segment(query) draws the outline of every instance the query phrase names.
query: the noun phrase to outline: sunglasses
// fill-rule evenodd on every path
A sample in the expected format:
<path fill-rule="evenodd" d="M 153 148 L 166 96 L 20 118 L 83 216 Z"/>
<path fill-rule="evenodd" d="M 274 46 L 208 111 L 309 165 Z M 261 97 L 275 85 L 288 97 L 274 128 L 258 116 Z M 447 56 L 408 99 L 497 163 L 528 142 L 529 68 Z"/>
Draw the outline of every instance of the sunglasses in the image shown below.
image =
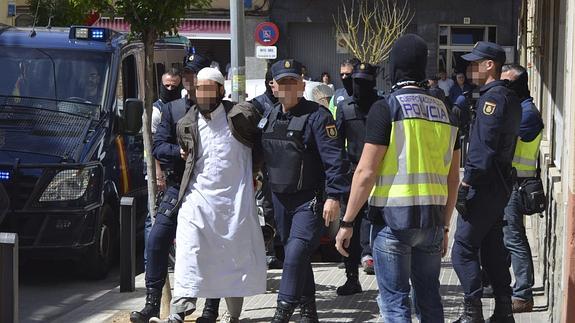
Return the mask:
<path fill-rule="evenodd" d="M 340 73 L 340 75 L 343 79 L 345 77 L 349 77 L 353 74 L 351 73 Z"/>

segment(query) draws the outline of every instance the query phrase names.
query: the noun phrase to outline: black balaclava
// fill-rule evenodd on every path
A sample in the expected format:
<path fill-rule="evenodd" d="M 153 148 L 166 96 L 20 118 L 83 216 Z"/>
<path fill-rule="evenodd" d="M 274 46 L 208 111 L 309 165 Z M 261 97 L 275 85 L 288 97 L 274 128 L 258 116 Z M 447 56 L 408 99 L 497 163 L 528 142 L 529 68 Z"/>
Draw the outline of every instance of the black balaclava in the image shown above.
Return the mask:
<path fill-rule="evenodd" d="M 349 96 L 352 96 L 353 92 L 353 81 L 350 75 L 347 78 L 343 79 L 341 79 L 343 86 Z"/>
<path fill-rule="evenodd" d="M 368 80 L 360 78 L 354 78 L 352 83 L 353 87 L 353 100 L 358 104 L 361 109 L 369 109 L 372 103 L 376 101 L 377 95 L 375 90 L 376 82 L 375 80 Z"/>
<path fill-rule="evenodd" d="M 271 100 L 274 104 L 278 102 L 278 99 L 273 95 L 273 91 L 269 83 L 273 80 L 273 76 L 271 70 L 271 68 L 269 68 L 265 76 L 265 86 L 266 90 L 264 94 Z"/>
<path fill-rule="evenodd" d="M 428 47 L 424 39 L 417 35 L 413 34 L 406 34 L 397 39 L 392 48 L 390 54 L 390 71 L 391 81 L 394 85 L 400 82 L 412 81 L 419 82 L 424 81 L 426 77 L 425 72 L 426 68 Z"/>
<path fill-rule="evenodd" d="M 352 79 L 353 92 L 352 97 L 354 101 L 359 105 L 360 109 L 368 110 L 377 99 L 377 94 L 375 90 L 376 84 L 376 78 L 378 71 L 378 67 L 367 63 L 360 63 L 355 66 L 351 77 Z"/>
<path fill-rule="evenodd" d="M 164 85 L 161 85 L 160 89 L 160 93 L 159 97 L 162 102 L 164 103 L 168 103 L 175 100 L 181 98 L 181 85 L 176 88 L 172 90 L 168 90 Z"/>
<path fill-rule="evenodd" d="M 531 97 L 528 85 L 528 77 L 527 72 L 522 72 L 517 78 L 517 79 L 509 83 L 509 88 L 510 88 L 515 91 L 521 102 Z"/>

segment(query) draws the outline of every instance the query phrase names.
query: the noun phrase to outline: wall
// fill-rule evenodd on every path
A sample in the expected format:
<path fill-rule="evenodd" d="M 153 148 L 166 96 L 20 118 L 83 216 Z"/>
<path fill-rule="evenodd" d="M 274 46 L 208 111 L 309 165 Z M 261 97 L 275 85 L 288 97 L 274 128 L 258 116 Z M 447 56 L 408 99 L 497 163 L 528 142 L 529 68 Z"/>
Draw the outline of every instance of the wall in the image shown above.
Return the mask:
<path fill-rule="evenodd" d="M 575 173 L 575 101 L 570 94 L 575 86 L 574 58 L 575 54 L 575 9 L 572 1 L 564 0 L 541 0 L 529 1 L 525 0 L 521 23 L 519 51 L 522 63 L 527 66 L 530 77 L 530 88 L 534 101 L 541 111 L 545 122 L 544 139 L 541 150 L 542 178 L 546 184 L 549 206 L 543 218 L 535 217 L 528 218 L 535 230 L 535 246 L 540 260 L 537 265 L 542 279 L 549 309 L 549 322 L 575 322 L 575 225 L 573 215 L 575 207 L 574 183 Z"/>

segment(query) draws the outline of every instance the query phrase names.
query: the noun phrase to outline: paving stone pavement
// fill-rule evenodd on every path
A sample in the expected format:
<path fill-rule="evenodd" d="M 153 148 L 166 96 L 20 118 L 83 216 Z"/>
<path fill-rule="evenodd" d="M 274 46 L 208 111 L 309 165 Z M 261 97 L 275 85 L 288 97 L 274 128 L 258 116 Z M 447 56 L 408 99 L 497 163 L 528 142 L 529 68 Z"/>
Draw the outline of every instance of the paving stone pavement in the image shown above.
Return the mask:
<path fill-rule="evenodd" d="M 337 263 L 313 263 L 317 290 L 317 304 L 320 322 L 384 322 L 378 318 L 379 309 L 375 300 L 377 293 L 377 285 L 374 276 L 369 276 L 360 271 L 360 279 L 364 292 L 350 296 L 337 296 L 335 291 L 338 286 L 344 283 L 345 279 L 344 269 L 339 269 Z M 71 312 L 54 322 L 103 322 L 118 323 L 129 322 L 128 315 L 130 311 L 139 309 L 143 306 L 145 298 L 144 278 L 143 274 L 137 277 L 136 283 L 137 291 L 133 293 L 119 293 L 118 287 L 78 309 Z M 268 275 L 268 288 L 266 294 L 245 298 L 241 322 L 270 322 L 274 312 L 281 274 L 281 270 L 269 270 Z M 462 294 L 459 281 L 451 265 L 451 260 L 449 254 L 442 261 L 442 270 L 440 278 L 446 322 L 451 322 L 458 318 L 461 309 L 461 302 Z M 514 315 L 517 322 L 544 322 L 549 321 L 549 315 L 545 307 L 546 299 L 542 292 L 536 293 L 535 300 L 535 312 Z M 493 310 L 494 302 L 493 298 L 483 298 L 484 316 L 489 317 Z M 203 300 L 199 300 L 197 314 L 188 318 L 185 322 L 195 322 L 195 318 L 200 315 L 203 307 Z M 221 302 L 220 314 L 225 313 L 225 302 Z M 299 321 L 299 315 L 296 310 L 293 319 Z M 540 286 L 541 282 L 536 280 L 536 286 Z M 451 248 L 453 239 L 449 239 Z M 414 315 L 414 322 L 418 322 Z M 453 226 L 451 233 L 455 231 Z"/>

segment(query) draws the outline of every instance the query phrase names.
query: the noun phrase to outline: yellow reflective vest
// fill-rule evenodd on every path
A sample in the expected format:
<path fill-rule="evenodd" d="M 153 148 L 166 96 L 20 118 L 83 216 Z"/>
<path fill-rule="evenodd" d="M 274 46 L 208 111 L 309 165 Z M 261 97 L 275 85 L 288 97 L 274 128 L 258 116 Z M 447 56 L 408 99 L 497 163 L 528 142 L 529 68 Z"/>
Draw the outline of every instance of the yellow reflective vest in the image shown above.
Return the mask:
<path fill-rule="evenodd" d="M 539 154 L 540 145 L 542 138 L 542 131 L 536 138 L 530 142 L 525 142 L 520 139 L 518 139 L 512 163 L 512 166 L 516 168 L 518 177 L 535 177 L 537 168 L 537 161 Z"/>
<path fill-rule="evenodd" d="M 432 206 L 446 206 L 448 194 L 447 178 L 451 164 L 454 147 L 457 136 L 457 127 L 451 124 L 448 110 L 442 101 L 429 95 L 420 93 L 392 95 L 388 101 L 392 118 L 392 127 L 390 141 L 386 154 L 380 166 L 378 178 L 370 196 L 369 205 L 377 207 L 403 207 L 427 205 Z"/>

